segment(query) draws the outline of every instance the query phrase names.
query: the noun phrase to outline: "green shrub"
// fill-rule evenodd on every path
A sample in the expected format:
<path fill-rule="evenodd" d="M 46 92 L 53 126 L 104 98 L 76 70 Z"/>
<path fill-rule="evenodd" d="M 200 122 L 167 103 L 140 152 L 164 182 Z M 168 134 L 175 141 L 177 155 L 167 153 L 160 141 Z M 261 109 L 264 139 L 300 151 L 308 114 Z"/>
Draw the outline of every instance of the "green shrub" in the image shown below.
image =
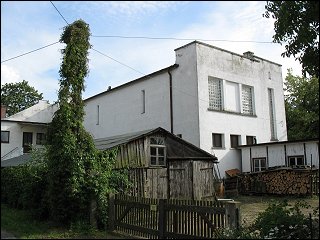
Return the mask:
<path fill-rule="evenodd" d="M 252 226 L 252 228 L 258 230 L 260 233 L 260 237 L 270 239 L 291 239 L 289 238 L 301 239 L 310 238 L 311 234 L 310 225 L 310 219 L 301 212 L 301 208 L 307 208 L 311 207 L 303 201 L 298 201 L 293 207 L 289 205 L 286 200 L 281 202 L 274 202 L 270 203 L 267 209 L 263 212 L 259 214 L 256 220 Z"/>

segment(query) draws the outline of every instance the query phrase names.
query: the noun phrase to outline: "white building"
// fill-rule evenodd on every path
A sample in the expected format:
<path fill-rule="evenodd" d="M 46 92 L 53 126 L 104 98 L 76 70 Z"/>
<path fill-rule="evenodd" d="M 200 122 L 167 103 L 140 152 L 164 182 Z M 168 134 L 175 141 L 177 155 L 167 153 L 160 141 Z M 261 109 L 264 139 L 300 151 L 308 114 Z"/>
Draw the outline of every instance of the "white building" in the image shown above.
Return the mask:
<path fill-rule="evenodd" d="M 160 127 L 180 136 L 185 140 L 218 157 L 220 173 L 223 178 L 226 170 L 235 168 L 242 169 L 240 150 L 235 149 L 239 145 L 277 141 L 287 141 L 287 136 L 282 73 L 281 65 L 256 56 L 251 52 L 247 52 L 242 55 L 199 42 L 195 41 L 174 50 L 176 54 L 176 63 L 166 68 L 96 95 L 85 100 L 85 110 L 86 114 L 84 122 L 85 128 L 92 134 L 94 139 L 123 134 Z"/>
<path fill-rule="evenodd" d="M 35 147 L 41 147 L 45 142 L 46 138 L 47 126 L 52 120 L 54 112 L 57 110 L 57 106 L 47 102 L 49 101 L 41 100 L 33 106 L 15 114 L 9 117 L 5 117 L 5 110 L 3 106 L 1 108 L 1 163 L 5 160 L 20 156 L 24 154 L 28 154 L 30 150 L 31 145 Z"/>

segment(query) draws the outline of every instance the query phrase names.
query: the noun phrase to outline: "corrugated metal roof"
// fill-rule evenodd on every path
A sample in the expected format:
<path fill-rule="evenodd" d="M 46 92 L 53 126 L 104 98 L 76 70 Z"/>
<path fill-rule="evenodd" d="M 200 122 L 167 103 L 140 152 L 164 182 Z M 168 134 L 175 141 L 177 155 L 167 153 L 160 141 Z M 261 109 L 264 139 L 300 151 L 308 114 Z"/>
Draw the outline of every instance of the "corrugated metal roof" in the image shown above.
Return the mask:
<path fill-rule="evenodd" d="M 7 167 L 16 166 L 27 163 L 30 159 L 31 161 L 31 155 L 29 154 L 23 154 L 23 155 L 16 157 L 4 160 L 1 160 L 1 167 Z"/>
<path fill-rule="evenodd" d="M 151 129 L 137 132 L 120 135 L 110 137 L 106 138 L 95 139 L 94 142 L 97 149 L 102 150 L 109 149 L 116 146 L 120 145 L 125 144 L 135 139 L 150 133 L 158 129 L 159 128 L 154 128 L 156 129 Z"/>

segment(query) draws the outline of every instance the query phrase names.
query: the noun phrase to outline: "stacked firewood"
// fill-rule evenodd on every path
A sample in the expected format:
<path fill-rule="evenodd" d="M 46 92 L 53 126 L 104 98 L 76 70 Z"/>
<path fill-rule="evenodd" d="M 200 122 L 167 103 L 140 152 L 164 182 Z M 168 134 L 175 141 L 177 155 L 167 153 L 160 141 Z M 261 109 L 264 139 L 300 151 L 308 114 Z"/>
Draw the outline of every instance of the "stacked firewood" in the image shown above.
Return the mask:
<path fill-rule="evenodd" d="M 264 193 L 284 195 L 303 195 L 310 194 L 311 192 L 312 181 L 311 177 L 312 171 L 308 170 L 297 170 L 286 168 L 288 169 L 283 169 L 268 171 L 259 172 L 259 173 L 242 174 L 239 176 L 240 178 L 241 187 L 240 192 L 245 193 L 255 192 L 256 193 Z"/>

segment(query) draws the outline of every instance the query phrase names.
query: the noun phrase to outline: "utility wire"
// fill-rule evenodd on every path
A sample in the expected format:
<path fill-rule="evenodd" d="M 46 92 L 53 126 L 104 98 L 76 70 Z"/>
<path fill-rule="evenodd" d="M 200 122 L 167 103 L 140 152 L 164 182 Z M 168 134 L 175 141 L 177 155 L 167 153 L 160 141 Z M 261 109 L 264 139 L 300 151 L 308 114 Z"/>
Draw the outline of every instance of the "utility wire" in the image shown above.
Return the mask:
<path fill-rule="evenodd" d="M 52 43 L 50 44 L 40 48 L 30 51 L 26 53 L 24 53 L 20 55 L 7 59 L 3 61 L 0 62 L 3 63 L 7 61 L 12 60 L 19 57 L 23 56 L 36 51 L 40 50 L 53 45 L 59 43 L 59 41 L 58 41 L 54 43 Z"/>
<path fill-rule="evenodd" d="M 53 3 L 54 2 L 50 1 L 53 6 L 57 11 L 63 19 L 67 24 L 68 26 L 69 24 L 60 12 Z"/>
<path fill-rule="evenodd" d="M 208 41 L 227 42 L 245 42 L 262 43 L 273 43 L 275 42 L 259 41 L 241 40 L 233 40 L 219 39 L 213 40 L 215 39 L 199 39 L 183 38 L 165 37 L 152 37 L 134 36 L 129 36 L 111 35 L 92 35 L 92 37 L 101 38 L 125 38 L 130 39 L 134 38 L 137 39 L 141 39 L 160 40 L 185 40 L 192 41 L 196 40 L 203 41 Z"/>
<path fill-rule="evenodd" d="M 101 52 L 93 48 L 90 48 L 93 50 L 101 54 L 102 55 L 107 57 L 113 60 L 114 61 L 118 62 L 118 63 L 131 69 L 143 75 L 145 75 L 145 74 L 127 65 L 123 63 L 122 63 L 119 61 Z"/>

